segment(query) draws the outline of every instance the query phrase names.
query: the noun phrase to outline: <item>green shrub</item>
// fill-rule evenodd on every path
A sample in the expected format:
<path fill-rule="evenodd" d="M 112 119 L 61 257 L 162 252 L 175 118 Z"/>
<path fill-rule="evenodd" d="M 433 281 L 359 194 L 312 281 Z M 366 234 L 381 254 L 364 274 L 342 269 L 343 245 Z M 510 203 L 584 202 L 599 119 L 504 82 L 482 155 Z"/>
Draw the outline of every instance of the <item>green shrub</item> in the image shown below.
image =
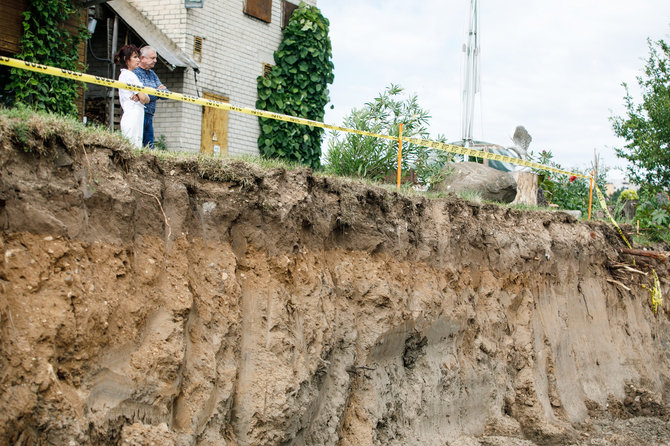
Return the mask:
<path fill-rule="evenodd" d="M 332 132 L 325 158 L 325 167 L 328 172 L 338 175 L 361 177 L 377 180 L 393 177 L 397 170 L 398 141 L 347 133 L 343 135 Z M 344 119 L 343 126 L 374 133 L 395 136 L 399 136 L 399 124 L 403 122 L 403 136 L 428 139 L 430 135 L 427 129 L 430 117 L 429 112 L 419 106 L 417 96 L 411 95 L 403 99 L 401 95 L 403 88 L 397 85 L 392 84 L 376 98 L 359 109 L 354 108 Z M 441 180 L 446 163 L 452 160 L 452 155 L 443 151 L 435 150 L 404 142 L 402 146 L 402 172 L 414 172 L 417 183 L 430 185 Z M 439 141 L 446 142 L 444 137 L 438 137 Z"/>
<path fill-rule="evenodd" d="M 74 0 L 34 0 L 26 3 L 29 7 L 23 14 L 23 32 L 20 42 L 20 51 L 15 57 L 24 60 L 80 72 L 78 47 L 80 42 L 89 34 L 85 27 L 81 27 L 73 33 L 66 29 L 65 24 L 70 17 L 81 12 L 81 3 Z M 83 87 L 73 80 L 12 68 L 8 84 L 4 86 L 3 101 L 12 104 L 25 104 L 35 109 L 63 114 L 76 115 L 77 109 L 75 102 L 78 96 L 78 89 Z"/>
<path fill-rule="evenodd" d="M 301 3 L 299 8 L 294 11 L 288 24 L 283 33 L 283 39 L 278 49 L 274 54 L 275 65 L 266 77 L 258 76 L 258 100 L 255 106 L 260 109 L 323 122 L 325 107 L 329 100 L 327 85 L 334 82 L 331 43 L 328 35 L 329 22 L 321 13 L 318 8 Z M 259 117 L 260 133 L 258 141 L 260 153 L 264 156 L 304 164 L 317 169 L 320 165 L 323 129 Z"/>
<path fill-rule="evenodd" d="M 155 142 L 155 148 L 158 150 L 162 151 L 166 151 L 168 150 L 167 145 L 167 139 L 166 135 L 162 134 L 161 134 Z"/>
<path fill-rule="evenodd" d="M 667 193 L 656 193 L 650 189 L 642 188 L 640 191 L 640 201 L 636 211 L 635 218 L 639 223 L 640 230 L 650 241 L 661 241 L 670 242 L 670 204 Z"/>
<path fill-rule="evenodd" d="M 638 200 L 641 198 L 637 195 L 637 191 L 634 189 L 626 189 L 626 190 L 622 192 L 619 196 L 619 201 L 625 201 Z"/>
<path fill-rule="evenodd" d="M 583 215 L 588 215 L 589 194 L 590 184 L 590 178 L 585 178 L 565 175 L 543 170 L 536 170 L 538 177 L 538 186 L 544 190 L 545 197 L 550 203 L 558 205 L 560 209 L 571 210 L 580 210 Z M 531 152 L 531 156 L 536 162 L 558 168 L 563 169 L 561 165 L 553 161 L 553 155 L 551 150 L 544 150 L 536 156 Z M 605 190 L 606 177 L 606 171 L 600 171 L 596 179 L 596 183 L 602 192 Z M 590 176 L 590 171 L 587 169 L 570 169 L 577 173 Z M 595 191 L 593 194 L 593 209 L 600 208 Z"/>

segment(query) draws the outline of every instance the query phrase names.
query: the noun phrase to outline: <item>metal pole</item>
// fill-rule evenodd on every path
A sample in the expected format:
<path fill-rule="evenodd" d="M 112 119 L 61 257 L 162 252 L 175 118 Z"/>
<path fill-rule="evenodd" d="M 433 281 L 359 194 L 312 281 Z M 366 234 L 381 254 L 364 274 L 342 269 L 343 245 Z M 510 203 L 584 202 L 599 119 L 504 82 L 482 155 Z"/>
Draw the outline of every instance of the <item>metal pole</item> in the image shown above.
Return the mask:
<path fill-rule="evenodd" d="M 590 185 L 589 194 L 589 201 L 588 216 L 588 220 L 591 220 L 592 200 L 593 191 L 594 177 L 594 170 L 592 170 L 591 173 Z"/>
<path fill-rule="evenodd" d="M 470 13 L 467 40 L 464 46 L 465 56 L 465 65 L 463 82 L 462 137 L 465 147 L 470 147 L 472 144 L 472 136 L 474 116 L 475 98 L 478 88 L 479 73 L 478 66 L 479 50 L 478 27 L 478 9 L 476 0 L 471 0 L 470 5 Z"/>
<path fill-rule="evenodd" d="M 114 19 L 112 35 L 111 50 L 111 57 L 108 59 L 112 60 L 111 67 L 111 74 L 110 78 L 115 79 L 115 70 L 116 66 L 113 61 L 114 60 L 114 56 L 117 50 L 118 30 L 118 25 L 119 19 L 118 15 L 115 15 Z M 115 97 L 115 88 L 109 88 L 109 126 L 110 130 L 114 130 L 114 125 L 115 105 L 114 101 Z"/>

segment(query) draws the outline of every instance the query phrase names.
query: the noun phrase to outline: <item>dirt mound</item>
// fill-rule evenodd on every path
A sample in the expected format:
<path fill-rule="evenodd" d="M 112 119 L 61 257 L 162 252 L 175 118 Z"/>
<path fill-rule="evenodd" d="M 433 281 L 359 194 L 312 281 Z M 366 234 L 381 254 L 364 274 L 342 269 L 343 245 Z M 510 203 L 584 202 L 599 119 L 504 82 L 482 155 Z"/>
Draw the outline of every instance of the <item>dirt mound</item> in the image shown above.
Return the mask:
<path fill-rule="evenodd" d="M 310 170 L 263 169 L 240 161 L 160 160 L 151 155 L 133 156 L 120 141 L 52 118 L 3 116 L 0 120 L 0 250 L 4 255 L 0 270 L 0 444 L 323 445 L 398 445 L 667 444 L 670 440 L 668 409 L 670 338 L 667 303 L 655 315 L 643 284 L 649 284 L 648 268 L 655 268 L 668 295 L 668 265 L 652 259 L 642 265 L 621 254 L 616 231 L 602 223 L 581 223 L 564 213 L 528 212 L 448 198 L 406 197 L 377 187 L 316 175 Z"/>

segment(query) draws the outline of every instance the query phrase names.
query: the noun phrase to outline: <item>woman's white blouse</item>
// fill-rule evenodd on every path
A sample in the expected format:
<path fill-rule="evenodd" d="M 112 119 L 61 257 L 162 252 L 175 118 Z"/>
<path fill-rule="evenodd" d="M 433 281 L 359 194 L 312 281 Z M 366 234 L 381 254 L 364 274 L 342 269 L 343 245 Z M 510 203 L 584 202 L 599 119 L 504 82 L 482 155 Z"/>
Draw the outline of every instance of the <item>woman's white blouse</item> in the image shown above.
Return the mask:
<path fill-rule="evenodd" d="M 119 99 L 121 107 L 125 111 L 129 111 L 135 108 L 139 108 L 144 109 L 144 105 L 137 101 L 133 101 L 130 97 L 136 93 L 132 91 L 124 89 L 119 89 Z M 124 68 L 122 68 L 119 77 L 119 81 L 122 82 L 139 86 L 143 86 L 142 85 L 135 73 Z"/>

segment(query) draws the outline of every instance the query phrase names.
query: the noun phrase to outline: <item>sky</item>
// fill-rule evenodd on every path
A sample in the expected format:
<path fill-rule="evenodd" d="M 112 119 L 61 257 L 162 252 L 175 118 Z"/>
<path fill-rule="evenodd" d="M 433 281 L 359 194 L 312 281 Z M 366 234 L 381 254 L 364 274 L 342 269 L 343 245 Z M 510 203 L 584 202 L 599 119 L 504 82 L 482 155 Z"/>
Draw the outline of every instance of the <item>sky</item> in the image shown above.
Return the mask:
<path fill-rule="evenodd" d="M 509 147 L 516 126 L 523 125 L 534 139 L 528 149 L 535 151 L 551 150 L 556 161 L 566 168 L 590 169 L 596 150 L 602 166 L 609 168 L 608 178 L 620 186 L 626 161 L 616 157 L 614 148 L 626 144 L 614 134 L 609 117 L 625 115 L 623 82 L 627 82 L 635 100 L 640 103 L 636 77 L 642 74 L 649 51 L 647 39 L 670 41 L 670 0 L 479 0 L 479 21 L 481 92 L 477 95 L 473 138 Z M 401 85 L 407 94 L 416 94 L 420 105 L 431 112 L 430 135 L 445 134 L 449 141 L 461 141 L 462 75 L 470 0 L 318 0 L 317 5 L 330 24 L 335 80 L 329 87 L 331 102 L 326 108 L 325 123 L 339 125 L 352 108 L 358 108 L 370 101 L 392 83 Z"/>

